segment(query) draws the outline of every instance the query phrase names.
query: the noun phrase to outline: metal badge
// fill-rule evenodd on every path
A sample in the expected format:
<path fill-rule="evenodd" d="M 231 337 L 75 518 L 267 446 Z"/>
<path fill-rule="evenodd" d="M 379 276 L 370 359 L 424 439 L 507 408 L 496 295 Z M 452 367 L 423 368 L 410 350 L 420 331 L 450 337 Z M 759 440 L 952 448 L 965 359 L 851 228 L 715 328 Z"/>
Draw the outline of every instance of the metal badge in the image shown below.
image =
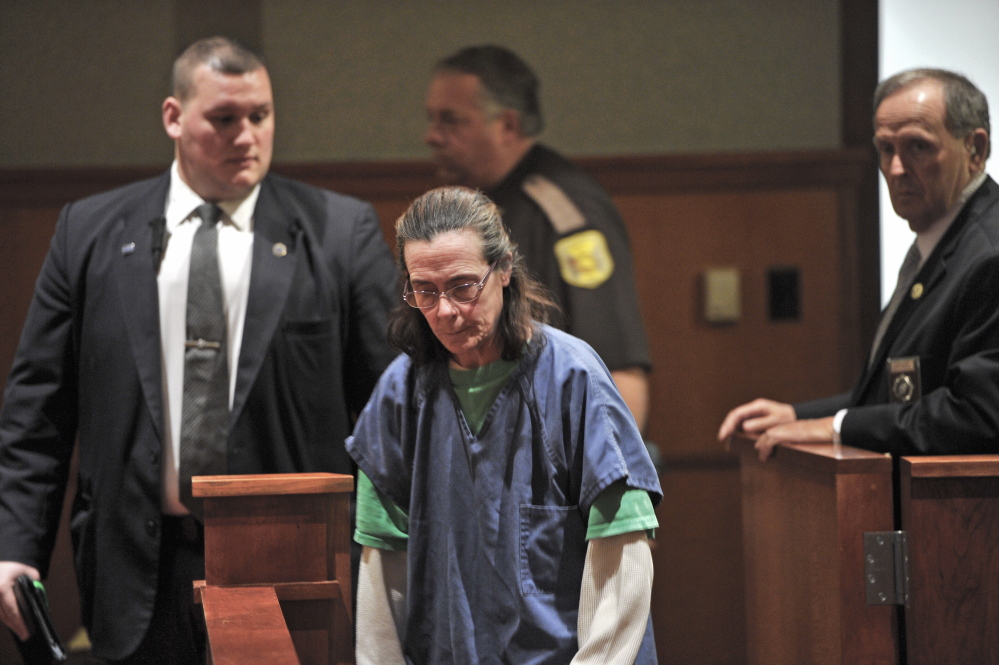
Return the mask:
<path fill-rule="evenodd" d="M 911 298 L 915 300 L 920 298 L 923 294 L 924 290 L 923 284 L 916 282 L 911 288 L 910 294 Z"/>
<path fill-rule="evenodd" d="M 273 245 L 272 252 L 275 257 L 283 257 L 287 255 L 288 251 L 287 247 L 284 243 L 278 242 Z"/>
<path fill-rule="evenodd" d="M 898 358 L 890 358 L 886 361 L 889 387 L 889 403 L 907 403 L 917 401 L 921 398 L 920 361 L 918 355 Z"/>

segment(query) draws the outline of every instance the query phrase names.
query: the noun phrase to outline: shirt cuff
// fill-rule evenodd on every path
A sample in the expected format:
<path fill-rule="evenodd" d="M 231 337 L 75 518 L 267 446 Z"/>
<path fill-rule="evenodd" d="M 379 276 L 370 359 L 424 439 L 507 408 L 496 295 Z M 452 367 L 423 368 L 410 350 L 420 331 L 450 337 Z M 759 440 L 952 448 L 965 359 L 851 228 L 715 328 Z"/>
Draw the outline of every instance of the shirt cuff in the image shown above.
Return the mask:
<path fill-rule="evenodd" d="M 833 442 L 837 445 L 841 445 L 841 430 L 843 421 L 848 410 L 844 408 L 839 410 L 834 416 L 832 424 L 833 432 Z"/>

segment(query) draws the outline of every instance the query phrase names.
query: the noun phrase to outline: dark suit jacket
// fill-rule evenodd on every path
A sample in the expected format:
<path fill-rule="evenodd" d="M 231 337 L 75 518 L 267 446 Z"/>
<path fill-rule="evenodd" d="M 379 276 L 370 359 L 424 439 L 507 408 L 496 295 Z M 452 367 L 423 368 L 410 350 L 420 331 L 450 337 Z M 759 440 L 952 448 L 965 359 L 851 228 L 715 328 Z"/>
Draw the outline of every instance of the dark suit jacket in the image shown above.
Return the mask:
<path fill-rule="evenodd" d="M 62 213 L 38 282 L 7 387 L 0 423 L 0 560 L 19 560 L 46 572 L 57 527 L 74 441 L 79 440 L 79 484 L 72 511 L 71 527 L 84 620 L 89 629 L 95 656 L 118 660 L 137 647 L 153 611 L 158 566 L 163 407 L 160 336 L 152 221 L 163 216 L 169 174 L 69 204 Z M 264 180 L 254 214 L 254 240 L 249 294 L 228 441 L 229 472 L 237 474 L 273 472 L 324 471 L 351 473 L 352 467 L 344 448 L 353 413 L 360 412 L 380 374 L 394 356 L 384 341 L 386 313 L 397 298 L 395 268 L 372 207 L 362 202 L 269 174 Z M 277 242 L 288 247 L 285 257 L 272 250 Z"/>
<path fill-rule="evenodd" d="M 989 177 L 966 204 L 914 279 L 924 287 L 920 297 L 905 296 L 889 326 L 877 356 L 850 394 L 794 405 L 799 418 L 812 418 L 833 415 L 839 408 L 849 408 L 841 430 L 843 444 L 875 451 L 903 455 L 999 452 L 999 186 Z M 917 403 L 890 404 L 886 359 L 909 356 L 920 357 L 922 397 Z"/>

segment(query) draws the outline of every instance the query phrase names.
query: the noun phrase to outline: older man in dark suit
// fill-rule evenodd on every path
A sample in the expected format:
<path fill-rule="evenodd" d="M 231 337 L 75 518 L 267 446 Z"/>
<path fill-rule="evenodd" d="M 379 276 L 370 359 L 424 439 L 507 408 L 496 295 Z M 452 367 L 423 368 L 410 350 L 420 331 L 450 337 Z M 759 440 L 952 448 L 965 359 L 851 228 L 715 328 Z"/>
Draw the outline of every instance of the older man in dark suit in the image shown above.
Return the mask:
<path fill-rule="evenodd" d="M 993 453 L 999 450 L 999 188 L 984 170 L 990 150 L 988 106 L 984 95 L 965 77 L 945 70 L 919 69 L 902 72 L 880 83 L 875 96 L 874 141 L 894 209 L 917 235 L 900 272 L 895 294 L 883 313 L 867 364 L 852 393 L 793 405 L 759 399 L 732 410 L 722 424 L 718 438 L 725 440 L 738 429 L 760 435 L 755 446 L 764 460 L 778 443 L 825 442 L 841 440 L 843 444 L 895 455 Z"/>
<path fill-rule="evenodd" d="M 79 440 L 80 470 L 71 524 L 84 619 L 97 657 L 128 663 L 193 663 L 203 661 L 203 636 L 191 606 L 191 581 L 204 573 L 198 502 L 189 497 L 192 474 L 317 471 L 352 472 L 343 446 L 351 424 L 392 355 L 384 340 L 385 314 L 394 301 L 395 267 L 370 205 L 269 174 L 275 112 L 267 70 L 254 54 L 224 37 L 195 42 L 175 62 L 173 93 L 163 104 L 163 126 L 176 145 L 174 166 L 164 175 L 68 205 L 62 212 L 36 290 L 4 398 L 0 432 L 0 615 L 21 638 L 27 634 L 10 589 L 17 574 L 45 575 L 53 544 L 74 443 Z"/>

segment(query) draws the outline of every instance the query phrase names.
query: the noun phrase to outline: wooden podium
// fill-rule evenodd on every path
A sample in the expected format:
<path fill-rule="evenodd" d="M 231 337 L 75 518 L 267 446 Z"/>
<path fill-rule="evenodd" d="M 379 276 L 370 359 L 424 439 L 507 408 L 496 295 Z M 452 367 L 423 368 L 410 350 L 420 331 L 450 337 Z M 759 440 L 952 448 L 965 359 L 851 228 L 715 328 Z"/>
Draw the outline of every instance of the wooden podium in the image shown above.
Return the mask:
<path fill-rule="evenodd" d="M 760 463 L 750 438 L 734 439 L 732 448 L 740 455 L 747 604 L 747 656 L 749 664 L 895 664 L 905 656 L 908 665 L 999 663 L 999 456 L 911 457 L 898 460 L 899 493 L 894 494 L 891 457 L 844 446 L 838 452 L 830 445 L 779 445 L 770 460 Z M 905 622 L 905 645 L 901 644 L 898 627 L 899 607 Z M 894 514 L 902 515 L 898 530 L 894 522 Z"/>
<path fill-rule="evenodd" d="M 353 488 L 353 478 L 347 475 L 312 473 L 197 477 L 193 481 L 193 495 L 204 499 L 205 553 L 205 581 L 195 582 L 195 601 L 202 603 L 208 628 L 209 652 L 213 665 L 336 665 L 354 663 L 350 563 L 349 494 Z"/>

